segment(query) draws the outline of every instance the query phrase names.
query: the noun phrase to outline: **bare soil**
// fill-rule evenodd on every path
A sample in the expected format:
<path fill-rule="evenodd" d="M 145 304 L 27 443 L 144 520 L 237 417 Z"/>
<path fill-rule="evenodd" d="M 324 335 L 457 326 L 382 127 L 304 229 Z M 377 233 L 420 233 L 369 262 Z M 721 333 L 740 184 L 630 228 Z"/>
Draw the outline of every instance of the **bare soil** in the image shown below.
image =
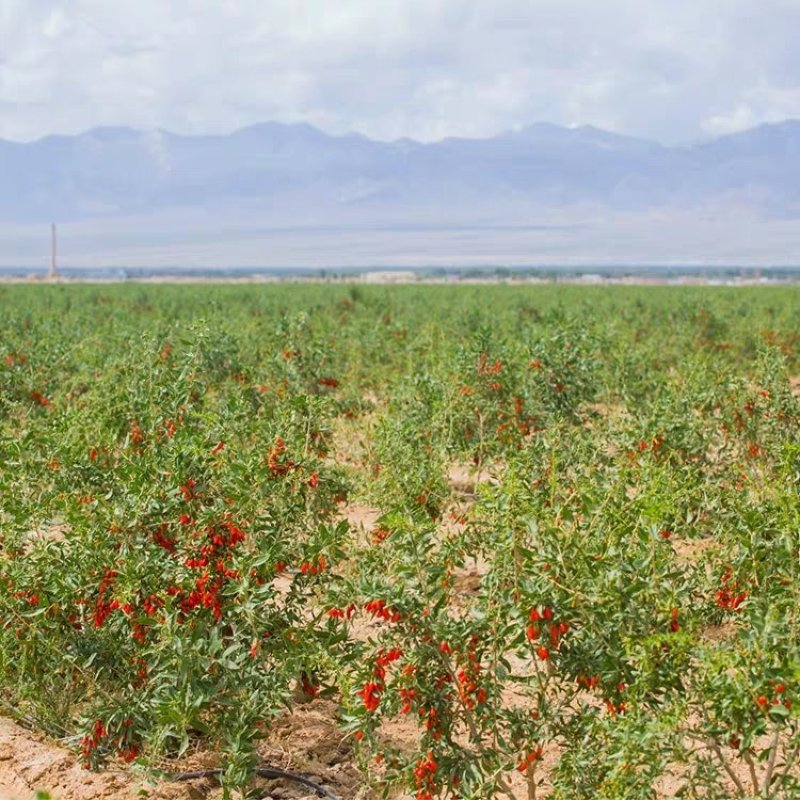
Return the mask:
<path fill-rule="evenodd" d="M 84 768 L 74 752 L 61 744 L 24 728 L 8 719 L 0 718 L 0 800 L 34 800 L 37 791 L 47 791 L 56 800 L 218 800 L 222 794 L 215 779 L 208 778 L 185 782 L 151 781 L 135 770 L 108 769 L 96 774 Z M 322 785 L 342 800 L 359 800 L 366 797 L 349 742 L 344 739 L 336 724 L 334 702 L 318 699 L 312 704 L 297 707 L 276 723 L 269 739 L 261 748 L 261 756 L 269 766 L 301 774 Z M 261 781 L 266 798 L 285 800 L 311 800 L 319 795 L 292 781 Z M 213 754 L 197 752 L 174 764 L 162 766 L 172 773 L 218 767 Z"/>

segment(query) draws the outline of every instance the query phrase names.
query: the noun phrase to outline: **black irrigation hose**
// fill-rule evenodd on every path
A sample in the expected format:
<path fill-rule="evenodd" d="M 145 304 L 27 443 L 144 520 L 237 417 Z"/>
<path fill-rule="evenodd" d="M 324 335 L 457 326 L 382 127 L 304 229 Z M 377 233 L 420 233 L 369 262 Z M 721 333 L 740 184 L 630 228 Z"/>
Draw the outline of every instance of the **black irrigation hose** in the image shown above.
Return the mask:
<path fill-rule="evenodd" d="M 299 783 L 315 791 L 321 796 L 334 800 L 339 799 L 322 786 L 298 774 L 270 767 L 259 767 L 254 770 L 254 774 L 260 777 L 271 779 L 285 779 Z M 180 773 L 170 777 L 170 781 L 177 782 L 210 777 L 217 777 L 223 774 L 223 769 L 205 769 Z"/>

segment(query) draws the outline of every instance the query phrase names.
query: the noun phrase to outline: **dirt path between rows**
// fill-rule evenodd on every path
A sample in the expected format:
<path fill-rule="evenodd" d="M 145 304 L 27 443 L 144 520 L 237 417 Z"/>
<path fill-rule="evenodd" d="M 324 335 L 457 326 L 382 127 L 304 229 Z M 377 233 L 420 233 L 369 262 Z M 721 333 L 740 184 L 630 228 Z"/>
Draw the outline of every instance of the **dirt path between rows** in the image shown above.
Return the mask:
<path fill-rule="evenodd" d="M 71 752 L 48 742 L 45 738 L 24 729 L 12 721 L 0 718 L 0 798 L 22 800 L 33 798 L 37 789 L 49 790 L 58 800 L 76 797 L 85 800 L 125 800 L 136 797 L 136 788 L 122 776 L 111 772 L 96 774 L 84 770 Z"/>

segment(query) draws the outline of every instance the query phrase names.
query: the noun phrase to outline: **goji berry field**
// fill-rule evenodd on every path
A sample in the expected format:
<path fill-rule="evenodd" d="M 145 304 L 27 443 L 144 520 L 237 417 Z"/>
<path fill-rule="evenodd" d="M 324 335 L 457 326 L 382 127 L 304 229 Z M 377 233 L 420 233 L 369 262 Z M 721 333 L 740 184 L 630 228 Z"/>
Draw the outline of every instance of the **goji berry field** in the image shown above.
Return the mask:
<path fill-rule="evenodd" d="M 0 714 L 23 721 L 74 750 L 89 770 L 176 771 L 188 752 L 208 751 L 222 770 L 223 792 L 256 796 L 261 744 L 298 704 L 328 708 L 361 778 L 348 797 L 511 798 L 800 798 L 800 289 L 796 287 L 371 286 L 311 284 L 0 286 Z"/>

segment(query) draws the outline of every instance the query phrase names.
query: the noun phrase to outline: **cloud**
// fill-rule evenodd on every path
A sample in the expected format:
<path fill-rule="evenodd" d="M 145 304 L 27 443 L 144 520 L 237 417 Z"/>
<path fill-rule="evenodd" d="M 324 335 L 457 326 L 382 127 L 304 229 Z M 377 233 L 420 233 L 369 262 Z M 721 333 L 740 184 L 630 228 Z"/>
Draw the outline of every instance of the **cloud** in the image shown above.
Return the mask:
<path fill-rule="evenodd" d="M 479 0 L 229 0 L 140 0 L 116 4 L 101 0 L 0 0 L 0 138 L 29 139 L 52 132 L 74 132 L 97 125 L 128 125 L 192 133 L 229 130 L 264 120 L 307 121 L 333 132 L 356 130 L 379 138 L 414 137 L 428 140 L 450 135 L 481 136 L 542 120 L 565 124 L 590 124 L 673 142 L 739 129 L 764 121 L 800 115 L 800 53 L 793 36 L 800 27 L 800 8 L 795 0 Z"/>

